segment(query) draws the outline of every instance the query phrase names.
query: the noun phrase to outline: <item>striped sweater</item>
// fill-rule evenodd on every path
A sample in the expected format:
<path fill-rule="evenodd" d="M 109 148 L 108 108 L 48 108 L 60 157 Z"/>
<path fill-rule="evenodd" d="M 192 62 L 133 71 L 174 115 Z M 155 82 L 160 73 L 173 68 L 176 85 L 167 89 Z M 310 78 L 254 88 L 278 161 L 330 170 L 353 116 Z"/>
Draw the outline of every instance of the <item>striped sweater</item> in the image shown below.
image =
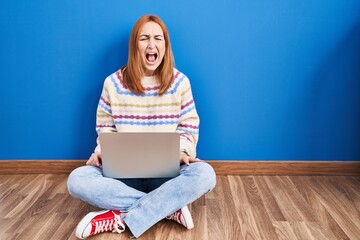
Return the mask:
<path fill-rule="evenodd" d="M 122 79 L 122 75 L 120 70 L 108 76 L 105 80 L 102 92 L 97 109 L 96 128 L 97 133 L 104 132 L 176 132 L 180 133 L 180 149 L 185 151 L 192 157 L 196 157 L 196 145 L 198 140 L 199 126 L 199 119 L 193 98 L 189 79 L 182 73 L 174 68 L 174 79 L 170 88 L 161 96 L 158 95 L 159 85 L 153 77 L 143 77 L 142 84 L 145 89 L 145 94 L 134 94 L 126 87 Z M 97 140 L 97 146 L 95 151 L 101 151 L 99 140 Z"/>

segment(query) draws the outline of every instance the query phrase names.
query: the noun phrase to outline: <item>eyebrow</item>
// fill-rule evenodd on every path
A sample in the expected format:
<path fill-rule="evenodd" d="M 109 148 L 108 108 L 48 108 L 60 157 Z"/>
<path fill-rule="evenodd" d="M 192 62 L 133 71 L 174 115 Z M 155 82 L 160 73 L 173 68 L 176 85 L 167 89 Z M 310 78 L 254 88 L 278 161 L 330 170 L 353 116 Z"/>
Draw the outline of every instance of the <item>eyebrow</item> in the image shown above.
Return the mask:
<path fill-rule="evenodd" d="M 140 37 L 150 37 L 150 34 L 140 34 Z M 165 37 L 163 35 L 159 34 L 155 35 L 153 36 L 155 37 Z"/>

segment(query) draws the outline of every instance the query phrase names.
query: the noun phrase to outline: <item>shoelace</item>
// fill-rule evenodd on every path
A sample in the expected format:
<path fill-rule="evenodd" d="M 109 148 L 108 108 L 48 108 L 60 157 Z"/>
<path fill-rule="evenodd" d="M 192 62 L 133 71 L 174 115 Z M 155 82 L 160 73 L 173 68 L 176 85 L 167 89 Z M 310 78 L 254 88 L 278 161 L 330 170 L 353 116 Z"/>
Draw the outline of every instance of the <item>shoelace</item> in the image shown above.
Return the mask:
<path fill-rule="evenodd" d="M 121 220 L 120 215 L 118 215 L 114 213 L 114 219 L 115 223 L 114 224 L 114 228 L 113 232 L 116 232 L 120 234 L 121 233 L 124 231 L 125 231 L 125 226 Z M 119 227 L 120 225 L 120 229 Z"/>
<path fill-rule="evenodd" d="M 95 229 L 94 234 L 101 233 L 106 231 L 110 231 L 112 230 L 114 232 L 121 233 L 125 230 L 125 226 L 122 222 L 120 216 L 112 212 L 114 215 L 114 219 L 108 220 L 99 221 L 95 223 Z M 119 227 L 120 225 L 120 229 Z"/>
<path fill-rule="evenodd" d="M 181 213 L 180 211 L 177 211 L 172 214 L 166 217 L 167 219 L 177 221 L 179 223 L 181 223 L 180 217 Z"/>

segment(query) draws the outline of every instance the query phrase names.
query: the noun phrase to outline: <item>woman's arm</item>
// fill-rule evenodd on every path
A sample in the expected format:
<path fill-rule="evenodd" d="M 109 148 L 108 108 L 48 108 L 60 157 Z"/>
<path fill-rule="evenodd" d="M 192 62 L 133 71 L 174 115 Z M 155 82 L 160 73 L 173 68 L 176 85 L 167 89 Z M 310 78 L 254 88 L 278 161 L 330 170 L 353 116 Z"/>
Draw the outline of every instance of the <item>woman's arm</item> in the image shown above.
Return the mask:
<path fill-rule="evenodd" d="M 181 105 L 180 118 L 177 130 L 180 134 L 180 151 L 185 153 L 189 158 L 196 159 L 196 146 L 198 141 L 199 133 L 199 124 L 200 120 L 196 110 L 195 104 L 192 93 L 189 79 L 186 76 L 180 87 L 181 91 Z"/>
<path fill-rule="evenodd" d="M 114 122 L 112 114 L 112 110 L 110 96 L 110 87 L 109 83 L 110 83 L 109 79 L 107 78 L 104 83 L 104 84 L 100 99 L 98 104 L 96 116 L 96 131 L 98 135 L 101 132 L 117 132 Z M 101 167 L 101 149 L 100 145 L 99 138 L 97 138 L 97 145 L 95 149 L 93 154 L 90 157 L 86 164 Z"/>

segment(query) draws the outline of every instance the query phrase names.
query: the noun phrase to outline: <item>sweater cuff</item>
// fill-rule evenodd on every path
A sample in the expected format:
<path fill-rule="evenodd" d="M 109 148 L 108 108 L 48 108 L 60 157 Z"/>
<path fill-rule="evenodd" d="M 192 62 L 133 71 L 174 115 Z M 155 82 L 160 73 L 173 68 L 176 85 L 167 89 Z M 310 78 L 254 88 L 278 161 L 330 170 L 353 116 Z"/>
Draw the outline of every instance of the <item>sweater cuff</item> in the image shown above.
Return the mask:
<path fill-rule="evenodd" d="M 185 141 L 181 141 L 180 146 L 180 150 L 181 152 L 185 152 L 189 157 L 191 157 L 195 158 L 196 156 L 196 151 L 193 145 L 192 144 L 192 143 Z"/>

